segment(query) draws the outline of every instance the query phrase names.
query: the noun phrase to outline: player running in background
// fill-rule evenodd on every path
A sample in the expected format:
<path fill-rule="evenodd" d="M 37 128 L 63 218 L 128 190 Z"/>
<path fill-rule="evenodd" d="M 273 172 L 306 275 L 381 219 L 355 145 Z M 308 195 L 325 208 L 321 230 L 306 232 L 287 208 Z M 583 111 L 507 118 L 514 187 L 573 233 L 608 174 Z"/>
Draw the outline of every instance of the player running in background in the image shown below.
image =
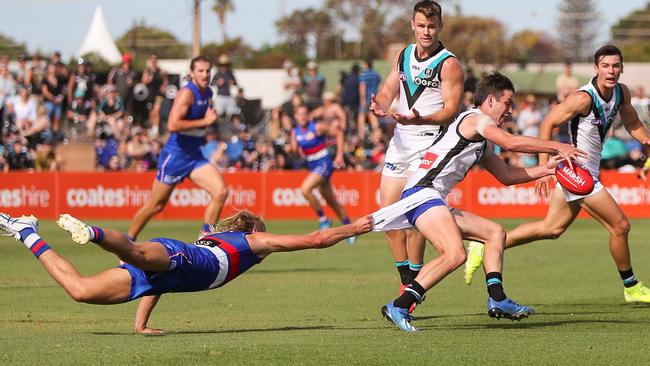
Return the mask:
<path fill-rule="evenodd" d="M 384 207 L 398 201 L 408 177 L 418 166 L 424 152 L 430 147 L 445 125 L 450 124 L 458 113 L 463 92 L 463 74 L 461 65 L 454 55 L 446 49 L 439 39 L 443 24 L 442 19 L 442 8 L 434 1 L 421 1 L 414 5 L 411 26 L 417 43 L 408 46 L 399 54 L 378 94 L 371 99 L 370 111 L 377 117 L 392 117 L 397 123 L 385 157 L 385 161 L 380 183 L 380 206 Z M 422 266 L 424 251 L 424 238 L 415 230 L 386 231 L 390 249 L 401 281 L 400 294 L 411 280 L 415 277 Z M 391 104 L 398 94 L 399 98 L 397 113 L 388 113 Z"/>
<path fill-rule="evenodd" d="M 202 232 L 208 232 L 211 225 L 217 222 L 228 193 L 225 181 L 215 166 L 203 157 L 200 148 L 204 143 L 204 135 L 207 127 L 217 120 L 217 111 L 211 108 L 212 92 L 209 87 L 211 63 L 205 56 L 198 56 L 190 61 L 190 82 L 178 92 L 170 112 L 168 127 L 170 136 L 160 153 L 157 171 L 149 201 L 136 212 L 127 234 L 135 241 L 140 232 L 152 217 L 163 210 L 177 184 L 181 183 L 187 177 L 200 187 L 209 192 L 211 199 L 204 213 Z M 137 320 L 147 316 L 157 301 L 158 297 L 146 297 L 139 303 Z"/>
<path fill-rule="evenodd" d="M 619 114 L 625 127 L 632 137 L 639 141 L 643 146 L 647 156 L 650 151 L 650 139 L 630 102 L 631 96 L 627 86 L 618 82 L 623 69 L 623 57 L 621 52 L 616 46 L 606 45 L 596 51 L 594 57 L 594 70 L 596 74 L 590 82 L 571 94 L 550 112 L 540 126 L 540 139 L 551 140 L 551 130 L 568 122 L 572 144 L 590 155 L 584 162 L 584 166 L 592 175 L 595 183 L 594 190 L 586 196 L 580 196 L 568 193 L 558 184 L 551 190 L 555 177 L 547 177 L 537 182 L 536 191 L 544 197 L 550 196 L 549 208 L 545 218 L 541 221 L 525 223 L 508 232 L 506 248 L 512 247 L 544 239 L 556 239 L 568 228 L 582 209 L 599 222 L 610 232 L 609 245 L 610 251 L 624 286 L 624 298 L 626 302 L 639 302 L 650 303 L 650 290 L 637 280 L 633 272 L 628 241 L 630 223 L 620 207 L 598 179 L 603 142 L 617 114 Z M 483 259 L 480 243 L 472 243 L 466 267 L 466 282 L 471 283 L 472 274 L 480 266 Z M 540 162 L 545 162 L 548 158 L 544 153 L 540 158 Z"/>
<path fill-rule="evenodd" d="M 89 226 L 69 215 L 61 215 L 57 222 L 60 227 L 71 233 L 73 241 L 82 244 L 92 241 L 105 250 L 115 254 L 126 264 L 112 268 L 93 276 L 82 276 L 67 260 L 60 256 L 39 236 L 37 219 L 32 216 L 13 218 L 0 213 L 0 228 L 24 244 L 39 260 L 53 279 L 76 301 L 94 304 L 117 304 L 127 302 L 146 295 L 159 295 L 172 292 L 190 292 L 208 290 L 223 286 L 274 252 L 283 252 L 330 247 L 343 239 L 368 232 L 372 229 L 372 218 L 368 216 L 359 219 L 351 224 L 303 235 L 278 235 L 265 232 L 265 224 L 259 217 L 243 211 L 224 220 L 220 226 L 221 231 L 208 234 L 191 244 L 168 238 L 157 238 L 144 242 L 134 242 L 118 230 Z M 147 327 L 150 311 L 135 330 L 140 333 L 161 333 L 161 330 Z"/>
<path fill-rule="evenodd" d="M 343 132 L 341 128 L 321 120 L 310 120 L 307 106 L 303 105 L 296 108 L 294 115 L 296 126 L 292 132 L 292 151 L 300 150 L 305 158 L 307 167 L 310 172 L 301 184 L 301 192 L 319 217 L 319 225 L 321 229 L 329 228 L 332 224 L 331 220 L 326 216 L 317 196 L 312 191 L 317 188 L 325 202 L 332 208 L 343 224 L 349 224 L 350 220 L 345 210 L 336 199 L 330 179 L 336 167 L 344 167 L 343 156 L 344 149 Z M 335 134 L 337 147 L 334 162 L 329 155 L 326 141 L 329 134 Z M 355 240 L 354 236 L 348 239 L 349 244 L 353 244 Z"/>
<path fill-rule="evenodd" d="M 506 237 L 503 227 L 497 223 L 469 212 L 449 207 L 444 200 L 454 186 L 464 179 L 467 172 L 478 162 L 501 182 L 508 185 L 531 181 L 554 173 L 554 169 L 560 159 L 583 157 L 587 155 L 570 145 L 523 136 L 513 136 L 499 127 L 511 118 L 514 90 L 512 82 L 504 76 L 495 72 L 478 83 L 473 103 L 479 107 L 462 113 L 425 153 L 416 172 L 408 179 L 401 200 L 374 213 L 375 230 L 382 231 L 411 226 L 415 226 L 440 254 L 437 258 L 425 264 L 399 297 L 382 307 L 382 314 L 403 331 L 414 331 L 408 309 L 422 300 L 426 292 L 465 262 L 466 254 L 462 238 L 485 241 L 485 260 L 484 265 L 488 295 L 487 309 L 489 316 L 499 318 L 503 317 L 517 320 L 532 314 L 533 309 L 514 302 L 505 295 L 502 283 L 502 260 Z M 494 143 L 508 150 L 528 153 L 541 152 L 559 154 L 541 165 L 528 168 L 510 167 L 497 155 L 493 153 L 488 143 Z"/>

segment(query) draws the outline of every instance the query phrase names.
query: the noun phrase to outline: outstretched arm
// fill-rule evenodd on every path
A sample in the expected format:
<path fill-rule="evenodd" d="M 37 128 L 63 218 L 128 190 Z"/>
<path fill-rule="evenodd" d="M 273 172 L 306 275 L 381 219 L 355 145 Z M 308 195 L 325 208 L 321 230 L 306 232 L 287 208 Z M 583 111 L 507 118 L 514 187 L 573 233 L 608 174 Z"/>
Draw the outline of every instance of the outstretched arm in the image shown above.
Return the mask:
<path fill-rule="evenodd" d="M 135 317 L 134 328 L 137 333 L 146 334 L 161 334 L 165 332 L 161 329 L 149 328 L 147 324 L 150 317 L 151 313 L 162 295 L 151 295 L 142 297 L 137 307 Z"/>
<path fill-rule="evenodd" d="M 276 252 L 285 252 L 309 249 L 320 249 L 330 247 L 342 240 L 354 236 L 364 234 L 372 230 L 373 223 L 371 215 L 361 218 L 350 224 L 314 232 L 304 235 L 280 235 L 263 232 L 258 232 L 248 235 L 247 239 L 252 250 L 255 254 L 261 257 L 265 257 L 271 253 Z"/>
<path fill-rule="evenodd" d="M 533 167 L 524 168 L 508 166 L 500 157 L 492 153 L 481 161 L 481 165 L 485 168 L 502 183 L 505 185 L 512 185 L 531 181 L 550 175 L 554 174 L 557 163 L 562 159 L 557 155 L 550 158 L 546 163 Z"/>

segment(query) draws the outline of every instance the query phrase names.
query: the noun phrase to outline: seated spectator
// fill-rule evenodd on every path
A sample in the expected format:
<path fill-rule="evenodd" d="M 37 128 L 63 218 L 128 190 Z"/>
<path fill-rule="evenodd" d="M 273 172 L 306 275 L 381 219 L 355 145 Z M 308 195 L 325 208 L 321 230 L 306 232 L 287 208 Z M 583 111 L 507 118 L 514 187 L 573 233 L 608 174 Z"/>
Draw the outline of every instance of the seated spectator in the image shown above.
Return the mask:
<path fill-rule="evenodd" d="M 2 113 L 6 101 L 12 99 L 16 92 L 16 84 L 11 74 L 7 65 L 2 65 L 0 68 L 0 113 Z"/>
<path fill-rule="evenodd" d="M 16 121 L 16 116 L 15 114 L 13 100 L 8 100 L 5 105 L 4 112 L 2 116 L 1 115 L 2 121 L 2 129 L 0 132 L 1 137 L 6 139 L 8 136 L 13 134 L 18 135 L 20 132 L 17 126 Z"/>
<path fill-rule="evenodd" d="M 251 169 L 255 171 L 267 172 L 268 171 L 274 169 L 276 161 L 275 160 L 271 144 L 266 141 L 262 140 L 256 144 L 255 151 L 251 155 L 254 159 L 251 165 Z"/>
<path fill-rule="evenodd" d="M 60 169 L 61 163 L 61 158 L 55 154 L 54 148 L 51 143 L 45 142 L 36 146 L 35 159 L 35 169 L 37 172 L 50 171 L 56 171 Z"/>
<path fill-rule="evenodd" d="M 31 98 L 30 91 L 26 88 L 20 88 L 17 96 L 13 100 L 13 106 L 16 119 L 16 125 L 21 132 L 21 133 L 26 130 L 35 123 L 37 114 L 37 108 L 36 101 Z"/>
<path fill-rule="evenodd" d="M 116 138 L 121 139 L 123 138 L 126 132 L 125 126 L 125 122 L 123 118 L 125 111 L 125 107 L 123 102 L 117 92 L 117 89 L 113 86 L 108 86 L 105 94 L 98 106 L 96 111 L 97 115 L 96 121 L 99 123 L 104 122 L 108 124 Z M 88 131 L 90 135 L 94 135 L 95 126 L 90 125 L 95 119 L 91 119 L 89 122 Z"/>
<path fill-rule="evenodd" d="M 79 88 L 74 95 L 74 99 L 71 104 L 71 106 L 67 113 L 68 120 L 72 122 L 71 133 L 73 138 L 80 135 L 88 131 L 88 124 L 95 125 L 96 114 L 94 110 L 92 101 L 85 98 L 85 92 Z M 93 122 L 88 122 L 93 119 Z"/>
<path fill-rule="evenodd" d="M 30 170 L 34 168 L 34 158 L 32 154 L 28 149 L 25 143 L 20 139 L 16 139 L 12 145 L 12 150 L 8 153 L 7 159 L 9 166 L 10 170 Z"/>
<path fill-rule="evenodd" d="M 47 114 L 47 109 L 42 105 L 37 108 L 37 114 L 36 121 L 22 132 L 24 137 L 28 140 L 28 148 L 32 149 L 36 147 L 36 145 L 51 142 L 53 137 L 50 120 Z"/>
<path fill-rule="evenodd" d="M 127 165 L 132 170 L 148 170 L 148 163 L 151 159 L 151 147 L 148 136 L 145 130 L 138 126 L 134 126 L 131 132 L 132 133 L 131 138 L 127 140 L 126 147 Z M 147 164 L 146 166 L 142 166 L 142 164 Z"/>

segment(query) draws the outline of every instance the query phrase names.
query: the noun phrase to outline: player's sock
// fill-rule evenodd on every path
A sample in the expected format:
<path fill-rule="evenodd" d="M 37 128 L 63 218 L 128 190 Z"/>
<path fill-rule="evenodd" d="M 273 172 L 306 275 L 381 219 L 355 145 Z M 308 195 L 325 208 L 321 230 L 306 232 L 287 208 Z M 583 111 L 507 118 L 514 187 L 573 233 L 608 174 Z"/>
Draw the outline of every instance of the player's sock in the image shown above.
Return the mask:
<path fill-rule="evenodd" d="M 38 258 L 47 250 L 51 249 L 47 243 L 31 228 L 25 228 L 19 232 L 20 236 L 20 241 L 33 253 L 36 258 Z"/>
<path fill-rule="evenodd" d="M 410 261 L 408 262 L 409 268 L 409 276 L 408 283 L 412 282 L 416 278 L 420 271 L 423 266 L 423 264 L 415 264 Z"/>
<path fill-rule="evenodd" d="M 127 233 L 125 233 L 125 234 L 130 241 L 135 242 L 136 240 L 136 238 L 131 236 Z"/>
<path fill-rule="evenodd" d="M 342 221 L 342 224 L 345 225 L 352 223 L 350 222 L 352 221 L 348 218 L 344 218 Z"/>
<path fill-rule="evenodd" d="M 409 268 L 408 261 L 398 261 L 400 262 L 395 262 L 395 265 L 399 274 L 401 283 L 403 285 L 407 285 L 409 282 Z"/>
<path fill-rule="evenodd" d="M 633 272 L 632 268 L 628 269 L 630 270 L 620 271 L 619 272 L 619 273 L 624 285 L 624 287 L 628 288 L 636 285 L 638 282 Z"/>
<path fill-rule="evenodd" d="M 409 309 L 412 304 L 420 302 L 424 295 L 426 291 L 417 281 L 412 281 L 405 289 L 403 293 L 396 299 L 394 300 L 393 305 L 400 308 Z"/>
<path fill-rule="evenodd" d="M 502 284 L 502 277 L 501 273 L 497 272 L 491 272 L 486 274 L 486 278 L 487 290 L 490 298 L 496 301 L 502 301 L 506 299 L 506 296 Z"/>
<path fill-rule="evenodd" d="M 103 229 L 99 227 L 91 226 L 87 226 L 88 231 L 89 229 L 90 237 L 90 241 L 97 244 L 97 243 L 101 243 L 104 239 L 105 235 Z"/>
<path fill-rule="evenodd" d="M 318 215 L 319 219 L 321 222 L 328 219 L 327 218 L 325 215 L 324 211 L 321 209 L 317 209 L 319 210 L 315 210 L 317 215 Z"/>
<path fill-rule="evenodd" d="M 209 232 L 213 231 L 211 229 L 211 224 L 205 223 L 203 223 L 202 230 L 202 232 Z"/>

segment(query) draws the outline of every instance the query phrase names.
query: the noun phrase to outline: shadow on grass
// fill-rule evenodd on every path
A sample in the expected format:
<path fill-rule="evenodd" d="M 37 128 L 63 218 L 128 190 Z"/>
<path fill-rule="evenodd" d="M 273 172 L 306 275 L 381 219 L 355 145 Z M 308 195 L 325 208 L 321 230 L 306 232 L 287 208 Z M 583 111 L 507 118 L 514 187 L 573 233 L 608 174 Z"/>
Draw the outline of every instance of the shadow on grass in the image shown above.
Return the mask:
<path fill-rule="evenodd" d="M 281 273 L 302 272 L 306 273 L 309 272 L 330 272 L 341 271 L 340 267 L 336 269 L 334 268 L 287 268 L 283 269 L 256 269 L 248 273 L 247 276 L 250 276 L 250 274 L 261 273 Z"/>
<path fill-rule="evenodd" d="M 600 320 L 578 319 L 542 322 L 533 322 L 525 320 L 517 321 L 512 321 L 506 319 L 496 322 L 481 324 L 447 325 L 440 326 L 432 325 L 415 325 L 422 330 L 459 329 L 463 330 L 494 329 L 506 329 L 510 330 L 519 329 L 537 329 L 551 327 L 563 326 L 573 324 L 639 324 L 639 321 L 609 320 Z"/>
<path fill-rule="evenodd" d="M 216 330 L 190 330 L 168 331 L 163 334 L 148 334 L 142 335 L 131 332 L 93 332 L 94 335 L 109 336 L 150 336 L 154 337 L 161 336 L 197 334 L 223 334 L 263 332 L 301 331 L 339 329 L 332 326 L 308 326 L 306 327 L 289 327 L 267 328 L 234 329 Z"/>

